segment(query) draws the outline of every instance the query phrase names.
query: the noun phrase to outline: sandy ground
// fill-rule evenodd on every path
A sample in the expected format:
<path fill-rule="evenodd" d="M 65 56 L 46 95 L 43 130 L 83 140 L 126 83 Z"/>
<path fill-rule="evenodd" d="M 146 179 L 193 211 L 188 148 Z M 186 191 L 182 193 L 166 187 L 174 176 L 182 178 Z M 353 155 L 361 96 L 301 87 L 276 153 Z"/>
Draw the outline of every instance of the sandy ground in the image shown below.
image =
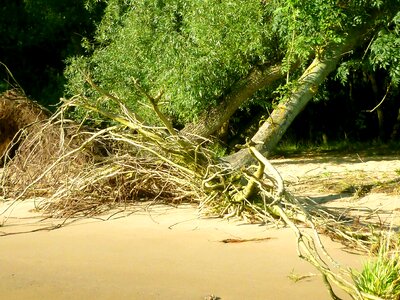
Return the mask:
<path fill-rule="evenodd" d="M 130 216 L 109 221 L 85 220 L 57 230 L 0 237 L 0 292 L 3 299 L 201 299 L 213 294 L 223 299 L 330 299 L 319 274 L 308 264 L 297 257 L 294 234 L 288 229 L 268 229 L 264 226 L 240 224 L 214 219 L 203 220 L 196 217 L 196 209 L 191 207 L 171 208 L 159 207 L 147 212 L 140 212 Z M 344 263 L 357 266 L 361 262 L 361 257 L 343 252 L 340 245 L 329 243 L 329 248 L 334 256 Z M 10 224 L 26 224 L 18 226 L 17 230 L 37 228 L 35 223 L 27 224 L 27 220 L 10 219 Z M 226 239 L 249 239 L 263 238 L 264 240 L 235 243 L 222 243 Z M 296 283 L 288 277 L 309 276 Z M 12 225 L 3 227 L 3 231 L 16 230 Z"/>
<path fill-rule="evenodd" d="M 289 229 L 273 229 L 263 226 L 229 222 L 225 220 L 198 218 L 196 208 L 189 206 L 175 208 L 160 206 L 148 210 L 140 209 L 131 216 L 104 221 L 97 219 L 82 220 L 56 230 L 0 236 L 0 294 L 3 299 L 202 299 L 213 294 L 215 299 L 330 299 L 321 277 L 313 267 L 297 257 L 295 236 Z M 352 162 L 345 161 L 334 163 L 317 159 L 300 162 L 294 159 L 282 159 L 273 161 L 294 193 L 300 193 L 336 205 L 343 203 L 354 205 L 363 200 L 366 204 L 383 205 L 389 203 L 383 197 L 390 197 L 392 213 L 400 206 L 398 195 L 372 194 L 359 198 L 331 189 L 332 179 L 327 187 L 310 185 L 310 190 L 305 190 L 306 182 L 318 177 L 342 174 L 344 169 L 351 173 L 361 168 L 364 173 L 367 169 L 384 180 L 395 178 L 400 165 L 399 159 L 362 161 L 357 159 Z M 51 219 L 38 223 L 37 215 L 28 211 L 33 207 L 32 203 L 26 202 L 16 206 L 6 223 L 0 229 L 0 233 L 28 231 L 51 223 Z M 331 255 L 343 265 L 359 268 L 366 258 L 344 251 L 343 246 L 323 238 Z M 222 243 L 227 239 L 258 239 L 241 243 Z M 304 278 L 296 282 L 294 278 Z"/>
<path fill-rule="evenodd" d="M 398 155 L 384 156 L 364 156 L 356 153 L 345 156 L 321 156 L 299 157 L 272 160 L 274 165 L 283 177 L 288 190 L 299 197 L 305 197 L 320 204 L 332 207 L 342 208 L 346 210 L 354 210 L 354 214 L 367 216 L 367 218 L 378 218 L 379 222 L 392 223 L 400 225 L 400 151 Z"/>

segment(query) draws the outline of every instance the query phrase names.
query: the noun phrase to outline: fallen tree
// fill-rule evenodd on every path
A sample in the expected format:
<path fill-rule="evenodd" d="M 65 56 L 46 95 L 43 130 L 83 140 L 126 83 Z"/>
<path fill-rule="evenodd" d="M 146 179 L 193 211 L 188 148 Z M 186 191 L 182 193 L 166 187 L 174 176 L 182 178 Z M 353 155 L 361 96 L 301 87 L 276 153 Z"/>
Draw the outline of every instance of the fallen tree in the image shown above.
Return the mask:
<path fill-rule="evenodd" d="M 230 218 L 243 218 L 250 221 L 291 227 L 297 236 L 299 255 L 317 268 L 323 276 L 332 296 L 336 297 L 331 287 L 332 283 L 340 287 L 356 299 L 370 299 L 351 282 L 351 274 L 336 263 L 325 250 L 319 238 L 318 232 L 322 232 L 358 250 L 367 251 L 373 245 L 380 242 L 381 227 L 360 219 L 355 222 L 353 218 L 342 211 L 335 211 L 295 197 L 285 189 L 283 180 L 275 169 L 250 140 L 244 147 L 256 161 L 256 165 L 238 169 L 221 161 L 201 143 L 193 143 L 178 132 L 169 133 L 167 127 L 149 127 L 136 120 L 135 115 L 120 102 L 120 115 L 92 107 L 85 97 L 77 96 L 63 104 L 58 112 L 41 125 L 41 130 L 26 135 L 15 157 L 8 161 L 2 174 L 3 198 L 10 203 L 10 208 L 16 201 L 35 198 L 35 207 L 46 216 L 58 219 L 59 223 L 52 228 L 60 227 L 68 220 L 84 217 L 94 216 L 117 209 L 125 209 L 140 202 L 171 203 L 193 202 L 198 204 L 203 215 Z M 65 118 L 65 111 L 77 105 L 94 111 L 111 120 L 115 125 L 106 128 L 89 130 Z M 301 230 L 298 224 L 307 228 Z"/>
<path fill-rule="evenodd" d="M 319 239 L 318 233 L 322 232 L 352 247 L 365 251 L 380 240 L 385 224 L 372 224 L 365 220 L 355 220 L 344 212 L 326 208 L 305 200 L 299 199 L 286 190 L 282 178 L 265 157 L 276 144 L 295 117 L 313 96 L 321 83 L 336 66 L 344 55 L 356 46 L 365 33 L 372 35 L 380 29 L 372 15 L 386 15 L 390 7 L 380 11 L 380 4 L 373 2 L 365 13 L 361 4 L 347 3 L 342 7 L 327 1 L 309 1 L 303 6 L 296 1 L 278 3 L 282 11 L 288 10 L 296 20 L 301 5 L 303 17 L 311 10 L 327 20 L 318 25 L 336 30 L 315 33 L 314 22 L 305 26 L 313 35 L 314 48 L 305 46 L 294 56 L 292 44 L 301 43 L 303 38 L 296 39 L 296 30 L 289 24 L 279 35 L 286 52 L 268 56 L 273 62 L 279 57 L 286 66 L 287 90 L 283 98 L 252 140 L 248 140 L 238 153 L 223 162 L 204 145 L 211 142 L 196 134 L 211 134 L 257 91 L 281 77 L 280 66 L 256 65 L 258 61 L 267 60 L 263 55 L 248 55 L 247 43 L 240 51 L 222 52 L 211 59 L 200 54 L 207 49 L 209 34 L 196 35 L 208 14 L 204 12 L 204 3 L 193 2 L 193 11 L 187 11 L 182 7 L 156 5 L 150 9 L 140 3 L 127 10 L 134 25 L 122 32 L 115 42 L 105 41 L 109 49 L 100 48 L 93 60 L 76 59 L 77 64 L 86 66 L 83 71 L 69 70 L 75 84 L 84 89 L 64 103 L 53 117 L 41 124 L 40 130 L 26 135 L 20 145 L 17 155 L 8 161 L 2 175 L 3 198 L 12 202 L 38 196 L 35 206 L 47 216 L 64 220 L 81 216 L 92 216 L 140 202 L 149 201 L 166 203 L 197 202 L 203 214 L 228 218 L 237 217 L 251 221 L 291 227 L 298 238 L 299 255 L 314 265 L 322 273 L 334 299 L 331 283 L 338 285 L 355 299 L 374 298 L 361 292 L 344 274 L 343 268 L 332 269 L 331 264 L 336 265 L 327 253 Z M 227 17 L 238 16 L 231 13 L 232 6 L 240 12 L 242 20 L 256 32 L 253 36 L 258 37 L 265 33 L 264 25 L 272 29 L 277 25 L 269 22 L 275 12 L 272 4 L 256 1 L 249 3 L 242 1 L 237 7 L 222 1 L 212 9 L 224 9 Z M 90 129 L 65 118 L 65 112 L 72 108 L 100 116 L 109 125 L 102 129 Z M 176 131 L 165 111 L 169 110 L 183 119 L 194 116 L 190 110 L 203 109 L 198 127 L 189 125 L 183 132 Z M 307 61 L 311 55 L 315 59 L 297 80 L 289 81 L 290 66 L 299 59 Z M 246 30 L 241 23 L 231 19 L 231 24 L 242 26 L 231 35 L 224 49 L 232 50 L 236 37 Z M 158 13 L 166 17 L 166 30 L 146 21 Z M 181 20 L 184 13 L 199 21 L 191 32 L 189 25 Z M 136 55 L 135 66 L 126 62 L 133 44 Z M 326 5 L 340 20 L 330 18 L 319 6 Z M 250 13 L 257 15 L 259 22 L 250 22 L 245 13 L 250 6 Z M 256 53 L 268 50 L 260 37 Z M 197 72 L 199 63 L 203 71 L 213 67 L 205 78 Z M 218 21 L 213 28 L 224 37 L 230 32 L 222 32 Z M 202 141 L 196 144 L 186 137 L 193 134 Z M 169 107 L 162 109 L 162 96 L 169 100 Z M 347 11 L 351 11 L 362 20 L 359 25 Z M 145 100 L 144 110 L 138 112 L 134 109 Z M 230 67 L 226 69 L 220 68 L 220 61 L 225 61 Z M 268 48 L 276 36 L 268 36 Z M 132 35 L 135 42 L 124 44 Z M 176 53 L 184 56 L 178 60 L 173 59 Z M 139 24 L 143 26 L 146 36 L 142 36 Z M 150 39 L 154 33 L 162 41 Z M 290 42 L 285 36 L 288 32 L 292 34 Z M 149 125 L 148 119 L 161 126 Z M 216 13 L 210 16 L 219 19 L 220 14 Z M 236 62 L 238 56 L 243 60 L 243 64 Z M 308 227 L 308 231 L 300 229 L 299 225 Z M 188 44 L 193 48 L 178 48 Z M 230 84 L 233 77 L 237 85 Z M 189 67 L 185 60 L 193 62 Z M 217 95 L 219 101 L 211 101 Z M 232 60 L 223 60 L 227 55 Z M 226 85 L 232 89 L 227 93 Z M 211 66 L 209 61 L 218 62 Z"/>

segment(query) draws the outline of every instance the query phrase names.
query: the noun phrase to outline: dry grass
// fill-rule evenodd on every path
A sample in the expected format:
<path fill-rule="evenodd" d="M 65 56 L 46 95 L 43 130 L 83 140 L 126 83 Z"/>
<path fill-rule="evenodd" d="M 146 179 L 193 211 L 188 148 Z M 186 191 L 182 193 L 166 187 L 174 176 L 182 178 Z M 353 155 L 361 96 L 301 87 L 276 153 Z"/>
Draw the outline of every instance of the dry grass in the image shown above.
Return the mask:
<path fill-rule="evenodd" d="M 5 199 L 20 200 L 35 197 L 46 197 L 38 203 L 36 208 L 53 217 L 88 216 L 95 215 L 115 207 L 139 201 L 154 201 L 166 203 L 190 202 L 197 201 L 204 195 L 201 191 L 201 184 L 194 184 L 198 178 L 191 176 L 195 174 L 173 162 L 175 154 L 162 149 L 168 141 L 165 136 L 158 137 L 164 139 L 164 145 L 153 144 L 131 130 L 117 126 L 101 130 L 86 130 L 81 126 L 63 118 L 63 109 L 47 121 L 40 124 L 40 129 L 25 135 L 16 156 L 8 162 L 2 175 L 3 195 Z M 147 129 L 149 136 L 154 133 Z"/>

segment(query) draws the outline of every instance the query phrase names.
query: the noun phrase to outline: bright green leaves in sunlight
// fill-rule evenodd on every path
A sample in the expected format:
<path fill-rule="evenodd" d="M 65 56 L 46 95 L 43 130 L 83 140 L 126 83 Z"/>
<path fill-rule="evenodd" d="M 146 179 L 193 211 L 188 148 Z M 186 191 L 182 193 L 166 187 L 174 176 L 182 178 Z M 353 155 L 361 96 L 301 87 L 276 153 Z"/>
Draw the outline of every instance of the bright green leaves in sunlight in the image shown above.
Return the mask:
<path fill-rule="evenodd" d="M 380 31 L 377 37 L 374 41 L 371 46 L 371 58 L 370 56 L 371 63 L 374 67 L 378 67 L 387 70 L 391 79 L 393 84 L 397 86 L 400 82 L 400 11 L 395 17 L 391 23 L 384 29 Z"/>
<path fill-rule="evenodd" d="M 296 59 L 299 58 L 306 59 L 315 52 L 316 48 L 324 47 L 333 42 L 341 42 L 344 38 L 342 30 L 348 26 L 348 21 L 346 13 L 344 9 L 337 5 L 337 1 L 327 0 L 289 0 L 282 4 L 274 11 L 274 29 L 278 31 L 287 44 L 288 50 L 287 54 Z"/>
<path fill-rule="evenodd" d="M 397 0 L 387 3 L 377 0 L 274 0 L 270 1 L 250 0 L 212 0 L 196 1 L 174 0 L 86 0 L 89 6 L 100 1 L 106 4 L 102 21 L 99 26 L 94 40 L 84 39 L 87 56 L 71 58 L 66 73 L 68 81 L 67 88 L 70 95 L 83 94 L 94 102 L 102 98 L 85 83 L 85 76 L 90 75 L 96 84 L 126 102 L 128 106 L 149 122 L 156 121 L 144 95 L 137 91 L 133 82 L 137 80 L 145 91 L 152 95 L 164 92 L 159 104 L 161 109 L 171 117 L 177 125 L 193 121 L 203 111 L 219 102 L 239 80 L 245 77 L 253 69 L 261 65 L 283 64 L 283 72 L 287 73 L 286 82 L 295 81 L 312 59 L 331 48 L 332 44 L 342 44 L 351 33 L 362 25 L 371 23 L 380 28 L 391 20 L 383 20 L 392 2 L 398 6 Z M 398 56 L 398 22 L 383 31 L 371 45 L 372 61 L 374 65 L 388 69 L 393 80 L 399 77 Z M 347 71 L 342 67 L 343 79 Z M 293 71 L 293 64 L 300 66 Z M 105 97 L 103 105 L 108 105 Z"/>
<path fill-rule="evenodd" d="M 66 73 L 69 78 L 70 93 L 89 93 L 83 89 L 81 72 L 75 71 L 85 65 L 85 72 L 89 72 L 97 83 L 107 90 L 126 100 L 133 109 L 138 110 L 147 118 L 151 118 L 152 112 L 146 110 L 146 100 L 136 91 L 132 80 L 137 79 L 145 90 L 152 94 L 164 91 L 161 107 L 179 121 L 184 122 L 193 118 L 200 112 L 211 104 L 216 103 L 233 82 L 245 75 L 253 65 L 273 58 L 275 45 L 270 42 L 271 32 L 268 27 L 265 6 L 257 0 L 211 1 L 186 1 L 176 0 L 152 1 L 140 0 L 125 4 L 122 15 L 118 1 L 110 1 L 103 21 L 98 30 L 95 50 L 91 57 L 73 59 Z"/>

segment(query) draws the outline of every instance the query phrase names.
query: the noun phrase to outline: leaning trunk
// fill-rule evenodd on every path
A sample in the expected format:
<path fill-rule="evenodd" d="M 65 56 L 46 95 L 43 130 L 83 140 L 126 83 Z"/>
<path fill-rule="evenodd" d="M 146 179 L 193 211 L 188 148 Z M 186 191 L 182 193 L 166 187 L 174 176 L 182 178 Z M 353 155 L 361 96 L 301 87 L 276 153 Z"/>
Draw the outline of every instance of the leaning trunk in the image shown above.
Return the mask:
<path fill-rule="evenodd" d="M 280 65 L 276 65 L 272 66 L 263 66 L 254 68 L 245 78 L 241 80 L 232 87 L 231 92 L 226 95 L 216 107 L 213 107 L 203 113 L 199 118 L 196 123 L 188 123 L 182 131 L 183 133 L 196 135 L 204 137 L 208 137 L 213 134 L 222 127 L 223 124 L 227 122 L 237 109 L 256 92 L 261 89 L 266 87 L 279 79 L 283 77 Z"/>
<path fill-rule="evenodd" d="M 310 101 L 317 91 L 318 87 L 337 66 L 342 56 L 356 44 L 359 34 L 348 38 L 346 42 L 341 45 L 337 45 L 326 50 L 323 54 L 316 57 L 300 78 L 292 91 L 288 93 L 286 99 L 279 104 L 274 110 L 268 118 L 261 126 L 257 132 L 251 139 L 258 144 L 257 149 L 266 156 L 273 150 L 295 118 L 304 108 L 309 101 Z M 234 166 L 249 165 L 253 160 L 253 156 L 245 149 L 243 149 L 225 159 Z"/>

